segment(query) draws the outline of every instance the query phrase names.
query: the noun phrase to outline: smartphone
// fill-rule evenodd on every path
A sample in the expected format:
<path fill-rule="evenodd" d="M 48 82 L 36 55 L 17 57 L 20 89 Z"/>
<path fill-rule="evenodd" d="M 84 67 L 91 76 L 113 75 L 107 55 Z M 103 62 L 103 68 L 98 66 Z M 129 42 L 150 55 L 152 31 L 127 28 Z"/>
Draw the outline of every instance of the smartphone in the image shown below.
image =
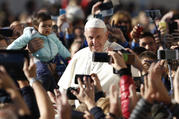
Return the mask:
<path fill-rule="evenodd" d="M 83 82 L 84 84 L 83 77 L 86 77 L 88 81 L 89 78 L 91 81 L 92 82 L 91 76 L 90 75 L 82 74 L 76 74 L 75 77 L 75 84 L 78 84 L 78 79 L 79 77 L 83 85 Z"/>
<path fill-rule="evenodd" d="M 26 50 L 0 50 L 0 65 L 3 65 L 8 73 L 11 77 L 12 79 L 17 80 L 26 80 L 26 78 L 23 71 L 23 67 L 25 58 L 29 60 L 29 58 L 28 51 Z"/>
<path fill-rule="evenodd" d="M 161 13 L 160 10 L 145 10 L 146 15 L 147 17 L 151 17 L 152 19 L 159 18 L 161 17 Z"/>
<path fill-rule="evenodd" d="M 134 82 L 136 87 L 136 91 L 139 92 L 140 92 L 141 83 L 142 85 L 144 83 L 144 81 L 143 77 L 133 77 Z"/>
<path fill-rule="evenodd" d="M 71 92 L 72 90 L 77 91 L 78 91 L 77 88 L 73 87 L 69 87 L 67 90 L 66 94 L 68 98 L 68 99 L 73 100 L 74 100 L 78 98 Z"/>
<path fill-rule="evenodd" d="M 174 33 L 177 28 L 178 30 L 178 26 L 177 22 L 173 21 L 169 21 L 168 24 L 169 32 L 170 34 Z"/>
<path fill-rule="evenodd" d="M 120 29 L 125 35 L 127 32 L 127 26 L 121 26 L 121 25 L 117 28 L 121 28 Z"/>
<path fill-rule="evenodd" d="M 102 12 L 104 10 L 108 10 L 114 7 L 113 6 L 113 5 L 111 1 L 110 2 L 106 2 L 101 4 L 99 7 L 99 8 Z"/>
<path fill-rule="evenodd" d="M 64 9 L 63 9 L 59 9 L 59 14 L 60 16 L 67 13 L 66 12 Z"/>
<path fill-rule="evenodd" d="M 12 37 L 13 35 L 13 30 L 9 28 L 1 28 L 0 30 L 0 34 L 6 37 Z"/>
<path fill-rule="evenodd" d="M 101 15 L 103 14 L 97 13 L 99 14 L 95 14 L 94 17 L 94 18 L 98 18 L 99 19 L 104 20 L 103 16 Z"/>
<path fill-rule="evenodd" d="M 177 60 L 179 59 L 179 50 L 174 50 L 166 49 L 164 50 L 158 50 L 157 53 L 157 57 L 160 61 L 160 59 L 164 59 Z"/>
<path fill-rule="evenodd" d="M 92 56 L 92 61 L 97 62 L 104 62 L 108 63 L 112 62 L 112 57 L 105 52 L 94 52 Z M 124 50 L 120 50 L 123 54 L 124 60 L 126 63 L 127 64 L 133 64 L 133 63 L 135 60 L 134 61 L 135 57 L 135 56 L 129 52 Z"/>
<path fill-rule="evenodd" d="M 105 62 L 109 63 L 112 59 L 111 55 L 110 57 L 106 52 L 94 52 L 92 56 L 92 61 L 97 62 Z"/>

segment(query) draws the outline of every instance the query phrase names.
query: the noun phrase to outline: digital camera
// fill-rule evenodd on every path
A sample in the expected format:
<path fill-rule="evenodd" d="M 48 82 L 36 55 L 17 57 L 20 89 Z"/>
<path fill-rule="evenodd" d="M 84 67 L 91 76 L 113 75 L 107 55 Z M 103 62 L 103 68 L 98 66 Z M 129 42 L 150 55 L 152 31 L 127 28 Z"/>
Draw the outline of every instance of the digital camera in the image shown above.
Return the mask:
<path fill-rule="evenodd" d="M 92 61 L 97 62 L 102 62 L 111 63 L 112 61 L 112 57 L 105 52 L 94 52 L 92 57 Z M 127 64 L 132 64 L 135 60 L 133 59 L 135 59 L 134 55 L 133 55 L 127 51 L 123 50 L 119 50 L 123 53 L 124 60 L 126 63 Z"/>
<path fill-rule="evenodd" d="M 163 49 L 165 50 L 158 50 L 157 53 L 157 57 L 160 61 L 160 59 L 173 60 L 178 60 L 179 58 L 179 50 Z"/>
<path fill-rule="evenodd" d="M 146 15 L 147 17 L 151 17 L 153 19 L 160 18 L 161 16 L 160 10 L 145 10 Z"/>

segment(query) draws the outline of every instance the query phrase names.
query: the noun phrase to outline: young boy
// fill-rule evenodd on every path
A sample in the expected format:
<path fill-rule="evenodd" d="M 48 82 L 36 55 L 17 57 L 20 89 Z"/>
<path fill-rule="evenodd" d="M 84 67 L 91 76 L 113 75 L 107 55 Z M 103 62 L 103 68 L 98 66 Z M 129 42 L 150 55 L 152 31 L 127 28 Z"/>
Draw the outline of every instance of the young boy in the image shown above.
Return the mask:
<path fill-rule="evenodd" d="M 56 71 L 59 77 L 60 76 L 61 76 L 66 67 L 62 59 L 63 58 L 65 59 L 71 56 L 68 50 L 64 47 L 55 34 L 56 33 L 52 33 L 52 23 L 51 16 L 46 13 L 37 13 L 33 19 L 33 23 L 34 27 L 26 27 L 24 30 L 23 34 L 7 47 L 7 49 L 20 49 L 24 47 L 33 39 L 38 38 L 43 39 L 43 48 L 40 49 L 33 53 L 31 54 L 39 60 L 36 62 L 37 66 L 37 80 L 40 80 L 47 91 L 48 90 L 53 90 L 54 87 L 55 89 L 55 81 L 51 74 L 50 69 L 49 71 L 48 67 L 50 63 L 56 64 Z"/>

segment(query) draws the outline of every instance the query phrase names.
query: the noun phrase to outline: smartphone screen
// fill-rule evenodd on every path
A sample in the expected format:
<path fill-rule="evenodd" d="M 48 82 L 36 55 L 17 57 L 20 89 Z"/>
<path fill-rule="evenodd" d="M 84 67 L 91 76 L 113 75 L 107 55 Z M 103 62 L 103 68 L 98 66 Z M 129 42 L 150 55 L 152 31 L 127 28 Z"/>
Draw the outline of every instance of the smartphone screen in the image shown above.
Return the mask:
<path fill-rule="evenodd" d="M 110 62 L 111 58 L 106 52 L 94 52 L 92 57 L 92 61 L 97 62 Z"/>
<path fill-rule="evenodd" d="M 65 13 L 67 12 L 63 9 L 59 9 L 59 15 L 67 14 Z"/>
<path fill-rule="evenodd" d="M 8 73 L 11 77 L 12 79 L 17 80 L 26 80 L 26 78 L 23 71 L 24 59 L 27 58 L 28 60 L 28 51 L 24 50 L 0 50 L 0 65 L 3 65 Z"/>
<path fill-rule="evenodd" d="M 78 84 L 78 81 L 77 81 L 79 77 L 80 79 L 83 84 L 83 77 L 87 76 L 86 77 L 88 81 L 89 77 L 92 82 L 91 77 L 90 75 L 78 74 L 76 74 L 75 77 L 75 84 Z"/>

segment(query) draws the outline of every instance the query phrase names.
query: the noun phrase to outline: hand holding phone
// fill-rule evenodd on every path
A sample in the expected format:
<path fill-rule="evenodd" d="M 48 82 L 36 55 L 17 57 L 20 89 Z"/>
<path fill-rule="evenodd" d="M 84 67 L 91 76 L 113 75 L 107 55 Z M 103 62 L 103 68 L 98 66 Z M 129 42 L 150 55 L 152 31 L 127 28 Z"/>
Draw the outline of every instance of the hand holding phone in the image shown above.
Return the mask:
<path fill-rule="evenodd" d="M 86 77 L 88 81 L 89 79 L 91 83 L 93 80 L 92 80 L 90 75 L 82 74 L 76 74 L 75 77 L 75 84 L 78 84 L 78 79 L 80 79 L 82 83 L 83 84 L 84 84 L 84 80 L 83 82 L 84 77 Z"/>
<path fill-rule="evenodd" d="M 108 53 L 104 52 L 94 52 L 92 57 L 92 61 L 97 62 L 102 62 L 111 63 L 113 59 L 112 58 L 109 54 L 108 56 Z M 121 50 L 122 54 L 123 54 L 124 60 L 126 63 L 127 64 L 132 64 L 134 60 L 134 55 L 127 51 L 123 50 Z"/>

